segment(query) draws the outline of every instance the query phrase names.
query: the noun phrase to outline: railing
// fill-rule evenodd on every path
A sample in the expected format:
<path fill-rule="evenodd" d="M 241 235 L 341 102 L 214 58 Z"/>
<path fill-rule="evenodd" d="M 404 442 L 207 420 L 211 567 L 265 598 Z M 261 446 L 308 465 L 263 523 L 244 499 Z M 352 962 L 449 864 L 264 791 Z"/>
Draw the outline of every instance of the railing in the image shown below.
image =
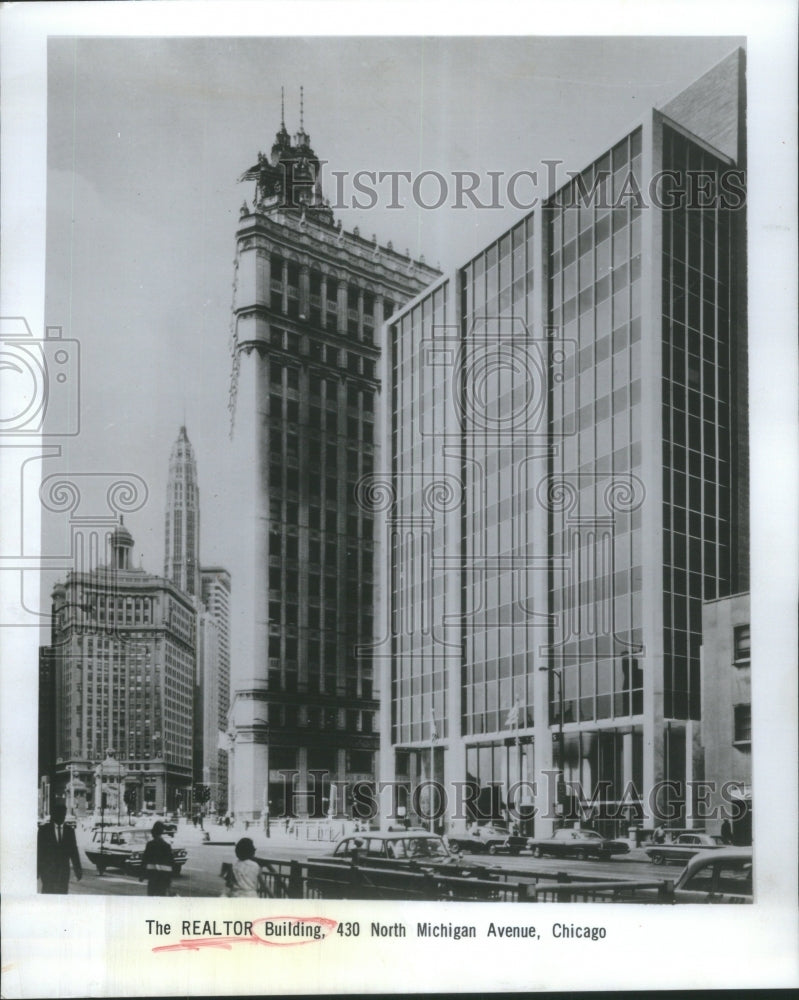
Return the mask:
<path fill-rule="evenodd" d="M 329 858 L 304 862 L 257 858 L 264 873 L 264 896 L 275 898 L 390 900 L 533 902 L 623 902 L 668 903 L 673 900 L 673 881 L 613 880 L 559 873 L 476 867 L 472 874 L 451 874 L 441 869 L 420 866 L 401 868 L 392 862 L 370 859 L 364 865 L 357 860 Z"/>

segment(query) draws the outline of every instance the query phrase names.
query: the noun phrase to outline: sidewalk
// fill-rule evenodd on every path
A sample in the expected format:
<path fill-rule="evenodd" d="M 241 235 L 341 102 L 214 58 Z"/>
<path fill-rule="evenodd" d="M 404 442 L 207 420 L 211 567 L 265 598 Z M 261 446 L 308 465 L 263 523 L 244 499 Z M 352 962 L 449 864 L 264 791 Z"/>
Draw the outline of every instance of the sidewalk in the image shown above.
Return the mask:
<path fill-rule="evenodd" d="M 236 822 L 228 828 L 221 824 L 205 822 L 204 829 L 188 824 L 180 823 L 176 839 L 187 844 L 207 844 L 215 846 L 234 846 L 241 837 L 249 837 L 260 852 L 269 846 L 298 847 L 311 851 L 330 851 L 338 839 L 350 830 L 352 825 L 342 821 L 331 823 L 300 823 L 288 832 L 283 823 L 279 821 L 270 825 L 268 838 L 262 822 L 251 822 L 247 828 L 243 822 Z"/>

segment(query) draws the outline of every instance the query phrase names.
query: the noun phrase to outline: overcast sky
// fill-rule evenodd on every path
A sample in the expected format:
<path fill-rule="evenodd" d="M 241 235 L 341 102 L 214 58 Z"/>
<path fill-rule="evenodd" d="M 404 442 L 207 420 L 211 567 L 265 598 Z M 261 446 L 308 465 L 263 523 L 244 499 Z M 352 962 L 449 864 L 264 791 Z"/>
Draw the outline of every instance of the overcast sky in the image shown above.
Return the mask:
<path fill-rule="evenodd" d="M 286 125 L 292 134 L 299 125 L 299 87 L 305 87 L 305 127 L 326 171 L 393 170 L 451 172 L 538 169 L 544 159 L 561 159 L 565 169 L 580 169 L 651 107 L 663 104 L 738 45 L 734 38 L 581 38 L 51 39 L 49 52 L 46 320 L 82 345 L 81 432 L 44 471 L 134 472 L 149 484 L 147 506 L 125 519 L 135 537 L 134 559 L 151 572 L 163 572 L 163 519 L 169 451 L 183 421 L 197 456 L 201 497 L 201 560 L 208 564 L 230 565 L 235 498 L 227 493 L 229 344 L 235 230 L 242 198 L 251 199 L 253 185 L 236 180 L 273 141 L 280 119 L 280 87 L 286 87 Z M 341 223 L 448 269 L 457 266 L 524 214 L 521 210 L 388 209 L 384 197 L 372 211 L 340 210 Z M 63 517 L 45 529 L 60 534 L 66 525 Z"/>

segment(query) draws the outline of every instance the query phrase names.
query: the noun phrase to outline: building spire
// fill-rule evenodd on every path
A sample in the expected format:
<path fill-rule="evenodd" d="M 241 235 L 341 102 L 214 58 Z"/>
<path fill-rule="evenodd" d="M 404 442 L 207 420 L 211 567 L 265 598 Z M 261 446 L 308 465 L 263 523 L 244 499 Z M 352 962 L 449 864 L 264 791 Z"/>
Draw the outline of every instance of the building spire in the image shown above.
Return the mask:
<path fill-rule="evenodd" d="M 304 88 L 301 84 L 300 89 L 300 131 L 304 133 Z"/>
<path fill-rule="evenodd" d="M 281 130 L 285 131 L 285 119 L 284 96 L 284 91 L 285 89 L 282 85 L 281 90 Z"/>

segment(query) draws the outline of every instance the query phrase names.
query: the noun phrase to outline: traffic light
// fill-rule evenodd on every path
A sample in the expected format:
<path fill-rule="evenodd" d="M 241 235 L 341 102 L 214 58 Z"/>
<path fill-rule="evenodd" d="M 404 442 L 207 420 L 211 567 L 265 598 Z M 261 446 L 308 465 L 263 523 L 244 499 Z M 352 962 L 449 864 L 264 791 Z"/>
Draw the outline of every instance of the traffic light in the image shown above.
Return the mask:
<path fill-rule="evenodd" d="M 210 800 L 211 794 L 211 790 L 210 786 L 199 783 L 195 785 L 195 802 L 201 805 L 205 804 Z"/>

